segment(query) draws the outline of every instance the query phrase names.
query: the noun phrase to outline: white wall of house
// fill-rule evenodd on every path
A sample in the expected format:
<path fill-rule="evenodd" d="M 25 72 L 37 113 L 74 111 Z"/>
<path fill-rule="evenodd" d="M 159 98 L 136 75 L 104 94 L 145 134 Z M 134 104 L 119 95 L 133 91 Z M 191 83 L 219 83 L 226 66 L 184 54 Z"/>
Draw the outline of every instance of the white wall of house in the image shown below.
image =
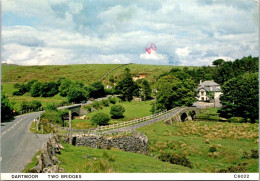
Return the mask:
<path fill-rule="evenodd" d="M 220 92 L 215 92 L 214 95 L 214 99 L 219 98 L 222 93 Z"/>
<path fill-rule="evenodd" d="M 202 89 L 200 89 L 199 92 L 199 100 L 205 101 L 208 100 L 206 93 L 207 95 L 206 90 Z"/>

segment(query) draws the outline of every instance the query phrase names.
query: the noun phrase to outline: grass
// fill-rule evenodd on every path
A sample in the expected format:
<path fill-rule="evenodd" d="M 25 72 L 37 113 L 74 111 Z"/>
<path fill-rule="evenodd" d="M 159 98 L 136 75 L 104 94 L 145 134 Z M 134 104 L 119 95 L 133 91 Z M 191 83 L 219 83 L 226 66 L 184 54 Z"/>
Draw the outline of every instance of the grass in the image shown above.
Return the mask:
<path fill-rule="evenodd" d="M 64 168 L 66 172 L 71 173 L 95 173 L 99 172 L 108 173 L 144 173 L 179 172 L 192 172 L 192 170 L 183 166 L 175 165 L 165 162 L 163 162 L 150 156 L 145 155 L 141 154 L 127 152 L 116 150 L 107 150 L 97 149 L 85 147 L 78 147 L 63 143 L 64 148 L 58 156 L 58 158 L 61 162 L 60 167 Z"/>
<path fill-rule="evenodd" d="M 118 119 L 111 119 L 109 122 L 109 124 L 130 120 L 135 118 L 139 118 L 151 115 L 150 108 L 151 110 L 151 105 L 152 101 L 146 101 L 138 102 L 132 101 L 130 102 L 117 102 L 116 104 L 122 105 L 125 109 L 126 110 L 124 114 L 125 116 L 124 118 Z M 91 123 L 90 121 L 92 116 L 97 113 L 100 112 L 110 115 L 110 109 L 113 104 L 109 104 L 111 105 L 109 107 L 105 107 L 96 111 L 90 113 L 85 117 L 87 118 L 82 120 L 76 119 L 72 120 L 72 128 L 79 129 L 88 129 L 91 127 Z"/>
<path fill-rule="evenodd" d="M 196 119 L 201 120 L 205 120 L 209 121 L 210 120 L 215 121 L 219 121 L 220 117 L 219 116 L 218 110 L 220 110 L 220 108 L 204 108 L 206 109 L 201 109 L 200 115 L 199 113 L 196 118 Z"/>
<path fill-rule="evenodd" d="M 46 81 L 55 81 L 59 77 L 65 77 L 69 79 L 74 80 L 83 81 L 84 83 L 88 83 L 92 82 L 97 81 L 102 77 L 108 72 L 120 64 L 92 64 L 70 65 L 55 65 L 33 66 L 22 66 L 14 65 L 2 64 L 2 82 L 28 82 L 34 79 L 45 82 Z M 155 81 L 155 77 L 162 73 L 170 71 L 173 67 L 184 68 L 180 66 L 160 65 L 155 65 L 133 64 L 123 66 L 117 69 L 105 78 L 105 83 L 111 75 L 116 76 L 122 73 L 125 68 L 129 68 L 133 74 L 145 74 L 148 81 Z"/>
<path fill-rule="evenodd" d="M 32 97 L 27 94 L 28 95 L 18 96 L 12 96 L 8 97 L 11 103 L 16 111 L 20 111 L 21 110 L 20 106 L 23 101 L 28 102 L 35 100 L 40 101 L 43 107 L 45 107 L 47 104 L 52 103 L 58 104 L 62 103 L 62 102 L 67 100 L 66 98 L 61 96 L 58 94 L 52 97 Z"/>
<path fill-rule="evenodd" d="M 158 156 L 164 152 L 172 152 L 185 155 L 193 164 L 193 171 L 198 172 L 218 172 L 222 169 L 227 169 L 234 165 L 236 168 L 239 163 L 245 163 L 246 165 L 244 169 L 248 172 L 258 172 L 258 159 L 248 159 L 242 158 L 243 154 L 245 151 L 250 153 L 252 149 L 258 150 L 258 124 L 240 123 L 214 122 L 196 121 L 198 122 L 190 122 L 178 123 L 176 122 L 172 125 L 167 125 L 161 122 L 148 126 L 137 129 L 146 134 L 149 140 L 149 153 Z M 210 147 L 216 147 L 216 152 L 212 153 L 209 151 Z M 241 172 L 238 169 L 237 172 Z"/>
<path fill-rule="evenodd" d="M 39 154 L 40 156 L 40 151 L 38 151 L 33 157 L 31 162 L 26 165 L 24 171 L 23 169 L 22 173 L 26 173 L 32 168 L 37 165 L 37 158 L 36 158 Z"/>

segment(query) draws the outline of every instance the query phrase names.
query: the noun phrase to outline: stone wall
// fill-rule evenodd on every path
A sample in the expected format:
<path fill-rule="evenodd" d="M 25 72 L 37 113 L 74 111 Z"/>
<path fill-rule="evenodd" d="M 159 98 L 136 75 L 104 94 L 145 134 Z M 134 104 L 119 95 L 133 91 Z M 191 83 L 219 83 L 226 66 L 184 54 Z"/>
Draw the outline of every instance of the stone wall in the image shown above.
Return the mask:
<path fill-rule="evenodd" d="M 84 135 L 73 136 L 72 144 L 76 146 L 84 146 L 94 148 L 106 149 L 115 148 L 126 151 L 132 152 L 143 153 L 147 153 L 148 151 L 148 138 L 144 135 L 143 135 L 139 133 L 132 136 L 127 135 L 112 137 L 114 136 L 109 137 L 99 136 L 82 136 Z"/>
<path fill-rule="evenodd" d="M 60 154 L 60 149 L 64 149 L 64 148 L 60 143 L 56 135 L 54 135 L 54 136 L 50 138 L 48 142 L 45 144 L 41 150 L 41 154 L 38 156 L 37 157 L 37 161 L 38 161 L 36 166 L 29 170 L 30 173 L 56 173 L 63 172 L 65 171 L 61 168 L 59 168 L 57 164 L 60 163 L 57 157 L 56 158 L 56 154 Z"/>

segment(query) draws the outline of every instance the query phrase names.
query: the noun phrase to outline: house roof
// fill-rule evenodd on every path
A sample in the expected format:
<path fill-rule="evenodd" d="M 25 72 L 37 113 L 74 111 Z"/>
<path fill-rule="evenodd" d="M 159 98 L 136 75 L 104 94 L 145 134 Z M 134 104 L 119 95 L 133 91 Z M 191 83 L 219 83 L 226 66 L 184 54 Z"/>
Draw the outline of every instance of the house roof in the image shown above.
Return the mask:
<path fill-rule="evenodd" d="M 201 86 L 196 89 L 198 91 L 202 89 L 206 90 L 207 91 L 220 92 L 221 92 L 221 89 L 214 87 L 213 86 L 211 91 L 210 88 L 211 87 L 203 87 Z"/>
<path fill-rule="evenodd" d="M 205 81 L 199 84 L 196 90 L 199 91 L 201 89 L 205 89 L 207 91 L 221 92 L 221 89 L 216 87 L 220 87 L 220 85 L 215 82 L 211 80 L 212 81 Z"/>
<path fill-rule="evenodd" d="M 201 86 L 218 86 L 220 85 L 213 81 L 205 81 L 200 84 L 198 85 Z"/>

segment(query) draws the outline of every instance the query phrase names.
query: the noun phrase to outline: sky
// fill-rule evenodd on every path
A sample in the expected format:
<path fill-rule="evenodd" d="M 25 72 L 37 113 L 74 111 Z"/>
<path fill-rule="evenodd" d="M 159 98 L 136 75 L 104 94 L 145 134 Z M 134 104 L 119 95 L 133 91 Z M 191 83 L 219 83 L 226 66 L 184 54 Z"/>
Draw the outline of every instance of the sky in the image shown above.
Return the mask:
<path fill-rule="evenodd" d="M 194 66 L 211 65 L 214 60 L 221 58 L 228 61 L 238 59 L 248 55 L 258 56 L 258 18 L 259 0 L 141 0 L 59 0 L 2 0 L 2 43 L 1 50 L 3 63 L 23 65 L 56 65 L 79 64 L 123 64 L 128 63 L 166 65 L 170 63 L 176 65 Z"/>

